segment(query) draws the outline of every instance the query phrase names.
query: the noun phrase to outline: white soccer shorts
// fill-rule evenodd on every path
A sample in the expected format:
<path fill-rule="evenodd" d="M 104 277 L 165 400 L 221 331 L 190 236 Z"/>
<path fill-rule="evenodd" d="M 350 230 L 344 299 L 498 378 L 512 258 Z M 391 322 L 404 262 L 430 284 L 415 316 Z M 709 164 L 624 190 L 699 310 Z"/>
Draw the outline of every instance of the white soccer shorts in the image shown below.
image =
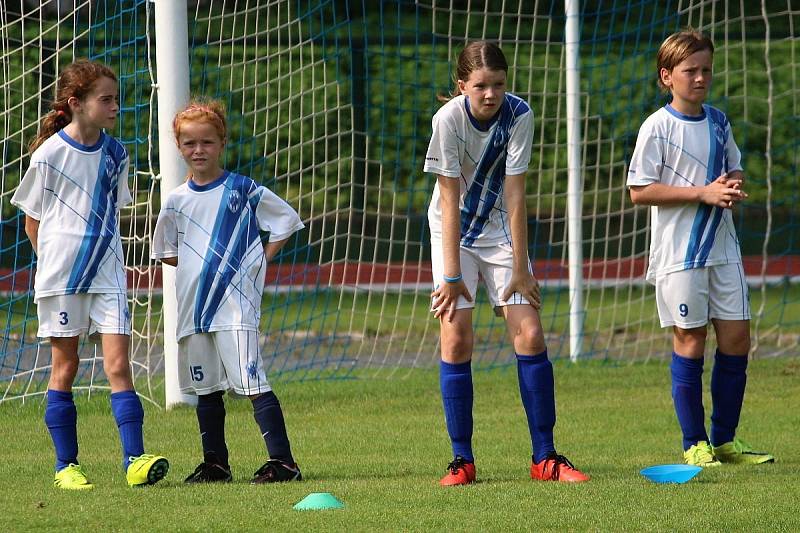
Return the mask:
<path fill-rule="evenodd" d="M 91 336 L 96 333 L 131 335 L 131 321 L 126 294 L 94 293 L 75 294 L 57 295 L 40 298 L 37 302 L 37 312 L 39 324 L 37 335 L 44 338 L 55 337 L 72 337 L 87 333 Z"/>
<path fill-rule="evenodd" d="M 496 308 L 508 305 L 529 304 L 528 300 L 515 292 L 509 301 L 502 300 L 503 294 L 511 280 L 513 269 L 513 252 L 510 244 L 501 244 L 493 247 L 460 247 L 460 261 L 463 280 L 474 301 L 469 303 L 462 295 L 456 305 L 456 309 L 474 308 L 476 292 L 480 276 L 483 280 L 491 305 Z M 434 288 L 443 283 L 444 271 L 442 247 L 441 243 L 432 241 L 431 246 L 432 270 L 433 274 Z M 532 274 L 532 269 L 529 262 L 528 269 Z"/>
<path fill-rule="evenodd" d="M 659 317 L 662 327 L 676 326 L 683 329 L 697 328 L 706 325 L 710 319 L 731 320 L 749 320 L 751 316 L 748 289 L 742 264 L 726 264 L 685 270 L 667 274 L 656 279 L 656 298 Z"/>
<path fill-rule="evenodd" d="M 240 396 L 251 396 L 269 392 L 271 387 L 266 377 L 258 341 L 259 333 L 255 331 L 228 330 L 188 335 L 178 341 L 178 365 L 179 387 L 182 393 L 204 395 L 223 390 L 231 390 Z"/>

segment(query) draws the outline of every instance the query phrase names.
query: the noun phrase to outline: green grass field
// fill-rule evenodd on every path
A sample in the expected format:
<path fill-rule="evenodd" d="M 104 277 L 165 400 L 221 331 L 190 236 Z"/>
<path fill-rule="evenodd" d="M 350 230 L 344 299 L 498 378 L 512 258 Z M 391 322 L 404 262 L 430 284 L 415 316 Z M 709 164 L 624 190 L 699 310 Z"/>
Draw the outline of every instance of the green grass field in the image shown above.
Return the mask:
<path fill-rule="evenodd" d="M 777 463 L 758 467 L 728 466 L 702 472 L 686 485 L 653 485 L 637 473 L 647 465 L 680 461 L 680 434 L 672 411 L 667 364 L 556 363 L 558 414 L 556 445 L 594 480 L 576 487 L 528 480 L 530 446 L 513 368 L 475 373 L 475 449 L 480 482 L 472 486 L 444 489 L 437 484 L 450 457 L 435 370 L 412 371 L 402 380 L 364 379 L 277 384 L 295 451 L 307 480 L 278 486 L 250 486 L 250 475 L 265 459 L 264 448 L 247 401 L 227 401 L 229 449 L 236 482 L 223 486 L 184 486 L 181 481 L 199 463 L 199 442 L 193 410 L 185 407 L 165 412 L 146 404 L 146 439 L 149 451 L 167 454 L 173 467 L 166 480 L 156 486 L 133 490 L 124 486 L 116 430 L 105 394 L 78 397 L 81 459 L 96 487 L 91 493 L 67 493 L 52 488 L 52 449 L 44 424 L 42 399 L 0 405 L 0 454 L 5 469 L 0 481 L 0 525 L 4 531 L 55 530 L 284 531 L 457 530 L 620 530 L 795 531 L 800 529 L 800 493 L 797 489 L 800 460 L 797 432 L 800 422 L 800 358 L 756 359 L 750 366 L 748 391 L 739 433 L 744 439 L 776 453 Z M 344 510 L 294 512 L 292 506 L 310 492 L 331 492 L 347 504 Z"/>

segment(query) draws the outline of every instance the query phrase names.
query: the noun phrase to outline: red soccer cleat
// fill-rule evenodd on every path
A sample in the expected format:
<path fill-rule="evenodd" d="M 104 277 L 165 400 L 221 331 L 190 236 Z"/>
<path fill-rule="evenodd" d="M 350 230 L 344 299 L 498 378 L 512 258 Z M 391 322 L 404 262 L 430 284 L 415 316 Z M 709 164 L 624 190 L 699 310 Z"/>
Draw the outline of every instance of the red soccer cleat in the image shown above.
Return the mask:
<path fill-rule="evenodd" d="M 445 486 L 466 485 L 475 482 L 476 478 L 476 470 L 474 462 L 467 462 L 462 456 L 458 456 L 448 465 L 447 469 L 448 473 L 440 481 L 440 485 Z"/>
<path fill-rule="evenodd" d="M 562 455 L 552 453 L 539 463 L 532 463 L 530 473 L 532 479 L 551 481 L 569 482 L 574 483 L 587 481 L 591 478 L 575 468 L 569 460 Z"/>

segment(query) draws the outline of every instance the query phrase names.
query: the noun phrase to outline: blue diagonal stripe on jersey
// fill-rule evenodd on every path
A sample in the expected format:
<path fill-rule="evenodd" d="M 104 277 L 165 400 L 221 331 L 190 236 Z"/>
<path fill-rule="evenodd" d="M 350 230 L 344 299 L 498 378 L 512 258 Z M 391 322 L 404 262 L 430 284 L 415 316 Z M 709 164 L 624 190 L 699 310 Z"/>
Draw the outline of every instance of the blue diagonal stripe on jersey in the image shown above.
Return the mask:
<path fill-rule="evenodd" d="M 726 126 L 723 115 L 712 108 L 707 111 L 708 118 L 709 134 L 712 154 L 709 160 L 709 167 L 712 167 L 710 176 L 707 177 L 707 183 L 715 179 L 727 171 L 727 160 L 725 147 L 726 141 L 725 137 L 726 133 Z M 698 266 L 704 266 L 713 247 L 718 229 L 724 213 L 724 209 L 719 207 L 714 207 L 714 217 L 699 252 L 698 262 Z M 720 128 L 723 133 L 721 140 L 716 137 L 716 128 Z"/>
<path fill-rule="evenodd" d="M 711 173 L 706 182 L 712 181 L 727 171 L 727 152 L 726 148 L 728 132 L 728 123 L 724 114 L 721 111 L 706 105 L 707 111 L 710 141 L 713 152 L 709 159 L 708 167 L 714 167 L 710 169 Z M 721 133 L 720 139 L 717 137 L 716 132 L 717 128 Z"/>
<path fill-rule="evenodd" d="M 706 230 L 712 211 L 722 209 L 705 204 L 698 207 L 693 224 L 684 262 L 684 268 L 693 268 L 704 265 L 713 244 L 715 235 L 721 216 L 715 215 L 711 227 Z M 709 153 L 706 171 L 705 184 L 707 185 L 716 179 L 721 174 L 721 159 L 718 155 L 724 154 L 724 146 L 719 147 L 714 131 L 714 125 L 719 118 L 709 112 L 710 108 L 704 106 L 709 130 Z M 706 250 L 704 258 L 699 257 L 701 250 Z"/>
<path fill-rule="evenodd" d="M 255 184 L 248 178 L 230 172 L 223 185 L 224 189 L 213 230 L 210 236 L 209 247 L 206 253 L 195 300 L 194 324 L 196 332 L 208 331 L 220 302 L 228 287 L 228 283 L 237 270 L 252 240 L 259 238 L 257 225 L 250 223 L 249 194 Z M 237 194 L 239 199 L 235 211 L 230 208 L 232 194 Z M 225 266 L 221 268 L 222 262 L 230 248 L 230 253 Z"/>
<path fill-rule="evenodd" d="M 248 178 L 237 175 L 236 187 L 242 197 L 249 196 L 247 202 L 241 202 L 245 207 L 249 205 L 250 209 L 244 208 L 240 211 L 239 222 L 239 229 L 227 256 L 227 261 L 223 269 L 219 274 L 213 289 L 207 300 L 206 307 L 203 313 L 203 322 L 202 326 L 205 332 L 209 329 L 219 307 L 230 287 L 230 282 L 241 269 L 241 264 L 255 242 L 260 244 L 260 238 L 257 224 L 254 217 L 260 195 L 249 195 L 256 188 L 255 183 Z M 258 305 L 251 302 L 252 306 Z"/>
<path fill-rule="evenodd" d="M 479 205 L 486 177 L 489 170 L 501 151 L 491 142 L 484 150 L 480 157 L 475 169 L 473 180 L 464 198 L 464 206 L 461 210 L 460 214 L 461 224 L 460 236 L 463 237 L 467 234 L 472 223 L 472 219 L 477 212 Z M 468 100 L 465 100 L 465 105 L 468 109 Z"/>
<path fill-rule="evenodd" d="M 112 250 L 113 242 L 117 229 L 117 202 L 119 174 L 124 153 L 120 151 L 122 147 L 111 138 L 107 136 L 108 142 L 104 143 L 102 150 L 103 156 L 97 181 L 109 181 L 107 193 L 106 211 L 102 221 L 101 237 L 98 243 L 97 251 L 94 255 L 88 270 L 85 282 L 84 291 L 88 289 L 100 268 Z M 102 172 L 105 167 L 105 174 Z"/>
<path fill-rule="evenodd" d="M 477 212 L 479 206 L 488 168 L 492 165 L 487 161 L 491 160 L 492 162 L 496 159 L 498 150 L 489 145 L 484 152 L 476 168 L 474 177 L 469 189 L 466 194 L 464 201 L 464 206 L 461 210 L 460 214 L 461 222 L 461 236 L 463 237 L 468 234 L 473 218 Z"/>
<path fill-rule="evenodd" d="M 461 211 L 461 244 L 465 246 L 471 246 L 483 230 L 497 199 L 505 173 L 506 149 L 514 116 L 507 98 L 503 102 L 495 129 L 492 135 L 492 139 L 482 155 L 475 171 L 475 176 L 464 200 L 464 206 Z M 491 172 L 487 193 L 484 194 L 486 177 Z M 498 178 L 498 168 L 500 173 Z"/>
<path fill-rule="evenodd" d="M 116 174 L 109 176 L 106 167 L 106 158 L 110 136 L 104 136 L 95 186 L 92 195 L 92 204 L 82 242 L 71 271 L 66 290 L 67 294 L 87 292 L 91 285 L 101 261 L 108 248 L 116 227 Z"/>
<path fill-rule="evenodd" d="M 712 206 L 705 204 L 699 204 L 693 223 L 684 264 L 685 269 L 694 268 L 695 264 L 694 260 L 696 256 L 702 239 L 702 235 L 712 211 Z"/>
<path fill-rule="evenodd" d="M 220 304 L 229 288 L 231 281 L 239 271 L 243 260 L 253 243 L 260 240 L 258 230 L 251 214 L 248 209 L 243 216 L 236 237 L 230 250 L 227 261 L 217 279 L 213 290 L 209 296 L 206 307 L 202 316 L 202 325 L 203 331 L 208 331 L 215 316 Z"/>
<path fill-rule="evenodd" d="M 714 214 L 713 219 L 708 233 L 700 249 L 699 256 L 697 260 L 697 266 L 704 266 L 707 260 L 714 243 L 717 231 L 725 209 L 718 207 L 713 207 Z"/>
<path fill-rule="evenodd" d="M 497 201 L 502 191 L 505 175 L 505 165 L 503 160 L 498 163 L 492 172 L 491 178 L 479 212 L 472 220 L 472 226 L 468 233 L 462 239 L 463 246 L 471 246 L 482 232 Z"/>
<path fill-rule="evenodd" d="M 234 174 L 229 174 L 223 183 L 224 187 L 213 230 L 209 238 L 209 246 L 205 253 L 204 264 L 201 273 L 195 298 L 194 315 L 194 326 L 197 333 L 202 332 L 202 317 L 207 299 L 212 287 L 221 262 L 238 221 L 238 213 L 231 213 L 228 206 L 234 180 Z"/>

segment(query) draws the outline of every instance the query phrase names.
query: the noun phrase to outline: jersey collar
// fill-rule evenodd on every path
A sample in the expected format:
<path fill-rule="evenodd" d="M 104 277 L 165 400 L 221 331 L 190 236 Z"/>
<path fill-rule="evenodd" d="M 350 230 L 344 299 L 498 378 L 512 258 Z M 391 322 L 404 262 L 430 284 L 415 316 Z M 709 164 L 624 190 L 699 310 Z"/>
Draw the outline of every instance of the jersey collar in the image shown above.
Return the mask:
<path fill-rule="evenodd" d="M 102 147 L 105 140 L 106 134 L 101 130 L 99 139 L 94 145 L 88 146 L 81 143 L 73 139 L 62 129 L 57 132 L 57 133 L 61 139 L 71 146 L 81 151 L 88 152 L 94 152 L 98 150 Z"/>
<path fill-rule="evenodd" d="M 191 190 L 198 192 L 202 192 L 210 190 L 215 188 L 220 185 L 224 183 L 230 173 L 229 171 L 224 171 L 220 177 L 213 181 L 204 185 L 199 185 L 194 182 L 191 178 L 188 181 L 188 185 Z"/>
<path fill-rule="evenodd" d="M 678 111 L 669 104 L 666 104 L 664 107 L 666 111 L 674 116 L 679 119 L 691 122 L 700 122 L 706 119 L 706 113 L 705 106 L 702 107 L 702 111 L 701 115 L 687 115 L 682 113 Z"/>

